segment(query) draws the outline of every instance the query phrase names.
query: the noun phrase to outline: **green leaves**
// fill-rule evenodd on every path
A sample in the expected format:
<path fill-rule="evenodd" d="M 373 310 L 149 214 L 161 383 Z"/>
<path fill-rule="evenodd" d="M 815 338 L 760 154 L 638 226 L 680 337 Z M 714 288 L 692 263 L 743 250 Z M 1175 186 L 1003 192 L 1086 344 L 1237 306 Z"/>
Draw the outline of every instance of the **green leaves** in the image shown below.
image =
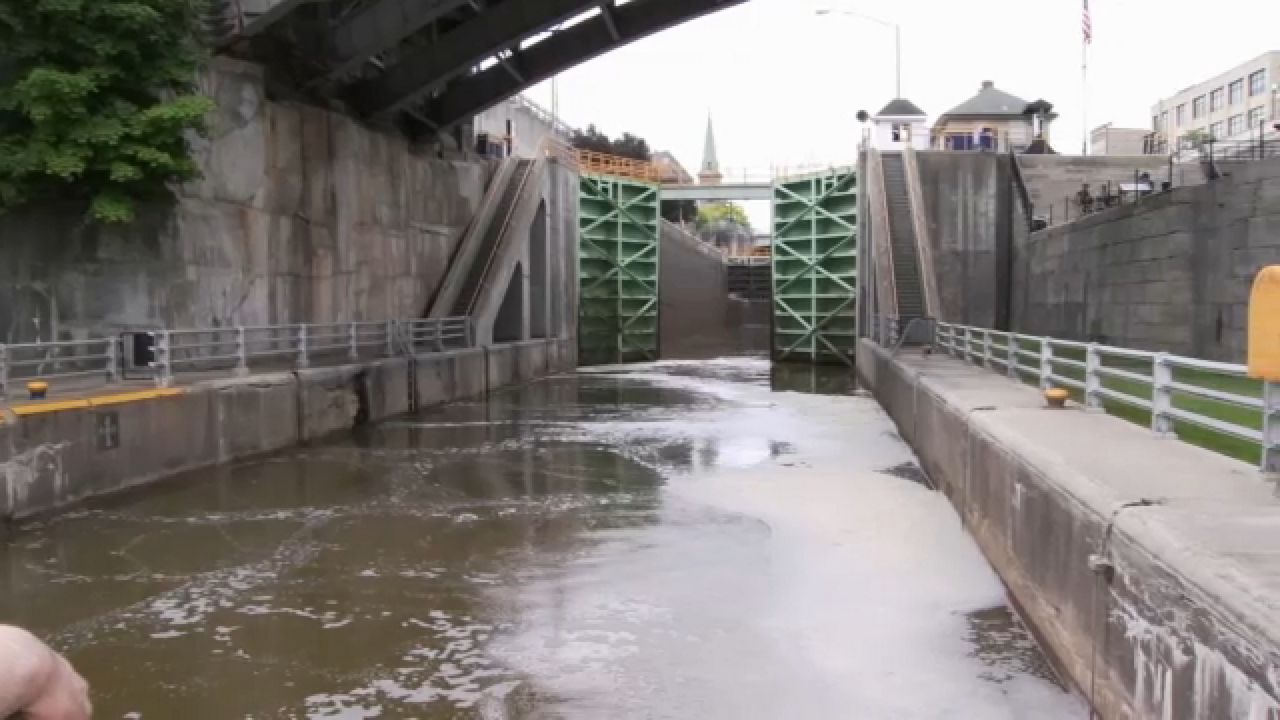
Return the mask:
<path fill-rule="evenodd" d="M 193 179 L 199 172 L 189 156 L 188 138 L 203 131 L 212 101 L 191 93 L 201 53 L 198 28 L 206 0 L 29 0 L 0 3 L 0 212 L 48 200 L 81 199 L 92 219 L 106 223 L 131 221 L 136 202 L 167 194 L 172 184 Z"/>

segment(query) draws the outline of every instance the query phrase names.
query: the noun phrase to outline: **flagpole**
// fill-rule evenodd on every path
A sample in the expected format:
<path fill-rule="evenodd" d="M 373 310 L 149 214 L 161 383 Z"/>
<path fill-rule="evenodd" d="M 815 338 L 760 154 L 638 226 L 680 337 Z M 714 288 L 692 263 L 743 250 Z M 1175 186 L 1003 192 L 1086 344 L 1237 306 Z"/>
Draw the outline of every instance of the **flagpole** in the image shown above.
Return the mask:
<path fill-rule="evenodd" d="M 1082 37 L 1082 148 L 1082 155 L 1088 155 L 1088 121 L 1087 117 L 1088 107 L 1087 74 L 1088 66 L 1088 59 L 1087 52 L 1088 44 L 1086 40 Z"/>
<path fill-rule="evenodd" d="M 1088 56 L 1087 52 L 1092 34 L 1092 23 L 1089 10 L 1088 0 L 1083 0 L 1082 32 L 1081 37 L 1082 63 L 1081 107 L 1082 115 L 1081 121 L 1082 125 L 1082 156 L 1088 156 L 1088 87 L 1087 82 Z"/>

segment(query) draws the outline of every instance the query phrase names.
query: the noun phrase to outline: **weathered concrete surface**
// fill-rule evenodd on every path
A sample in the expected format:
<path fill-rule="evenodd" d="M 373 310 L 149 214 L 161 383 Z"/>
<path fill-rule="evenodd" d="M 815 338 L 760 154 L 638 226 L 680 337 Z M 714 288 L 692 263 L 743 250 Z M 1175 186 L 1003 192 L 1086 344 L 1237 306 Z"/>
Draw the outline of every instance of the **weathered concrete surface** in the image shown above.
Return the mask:
<path fill-rule="evenodd" d="M 1004 290 L 1009 285 L 1005 263 L 1009 246 L 1012 211 L 1010 161 L 1007 156 L 991 153 L 917 152 L 916 156 L 928 233 L 932 248 L 940 310 L 943 320 L 985 327 L 1001 327 L 1007 320 L 1003 313 Z"/>
<path fill-rule="evenodd" d="M 508 344 L 497 346 L 485 347 L 485 362 L 486 382 L 488 387 L 497 387 L 513 384 L 518 381 L 518 349 L 516 345 Z"/>
<path fill-rule="evenodd" d="M 718 355 L 733 339 L 733 318 L 728 288 L 728 271 L 721 253 L 673 224 L 663 221 L 661 225 L 659 255 L 659 348 L 663 358 L 674 359 L 704 358 Z"/>
<path fill-rule="evenodd" d="M 1036 215 L 1048 219 L 1051 214 L 1054 225 L 1079 217 L 1081 213 L 1076 195 L 1084 184 L 1089 184 L 1093 195 L 1101 194 L 1104 184 L 1110 183 L 1113 192 L 1119 183 L 1133 183 L 1137 174 L 1148 173 L 1156 187 L 1169 179 L 1168 157 L 1160 155 L 1113 156 L 1019 155 L 1018 159 Z M 1203 173 L 1195 165 L 1188 168 L 1174 167 L 1174 186 L 1181 187 L 1203 182 Z"/>
<path fill-rule="evenodd" d="M 1110 416 L 1044 409 L 1036 391 L 950 358 L 901 355 L 896 359 L 866 341 L 859 346 L 858 371 L 917 452 L 930 477 L 944 490 L 1036 629 L 1071 678 L 1105 718 L 1252 720 L 1280 714 L 1280 558 L 1272 549 L 1280 546 L 1280 502 L 1252 467 L 1157 435 Z M 1097 555 L 1115 566 L 1111 580 L 1090 570 L 1090 557 Z"/>
<path fill-rule="evenodd" d="M 202 79 L 202 90 L 217 101 L 210 138 L 195 149 L 204 178 L 184 188 L 175 207 L 142 208 L 138 222 L 120 230 L 84 227 L 79 212 L 57 208 L 0 219 L 0 343 L 35 337 L 37 318 L 42 338 L 81 336 L 157 326 L 196 327 L 361 320 L 419 316 L 442 278 L 454 245 L 481 200 L 489 169 L 487 163 L 437 160 L 416 152 L 398 135 L 373 131 L 346 117 L 311 106 L 268 99 L 260 67 L 220 59 Z"/>
<path fill-rule="evenodd" d="M 1104 343 L 1242 363 L 1246 352 L 1247 303 L 1254 276 L 1261 267 L 1280 262 L 1280 159 L 1232 165 L 1229 176 L 1201 186 L 1182 188 L 1146 199 L 1140 204 L 1112 209 L 1066 225 L 1035 233 L 1014 247 L 1013 327 L 1020 332 Z"/>
<path fill-rule="evenodd" d="M 86 409 L 62 410 L 10 419 L 0 425 L 0 522 L 56 509 L 88 497 L 110 493 L 200 467 L 238 460 L 317 440 L 368 423 L 407 413 L 412 409 L 463 399 L 575 367 L 576 339 L 568 338 L 405 358 L 376 359 L 365 363 L 204 382 L 188 387 L 183 395 Z"/>
<path fill-rule="evenodd" d="M 469 349 L 436 354 L 417 356 L 414 360 L 416 398 L 415 407 L 421 408 L 485 394 L 487 383 L 484 349 Z"/>
<path fill-rule="evenodd" d="M 79 499 L 149 482 L 164 476 L 213 463 L 218 459 L 219 443 L 214 420 L 214 394 L 202 392 L 105 407 L 63 411 L 22 417 L 13 428 L 10 454 L 0 462 L 0 469 L 11 514 L 19 516 L 73 502 Z M 256 417 L 248 416 L 237 418 L 242 425 L 256 425 Z"/>
<path fill-rule="evenodd" d="M 299 432 L 298 377 L 291 373 L 277 373 L 211 383 L 207 384 L 214 406 L 214 426 L 220 430 L 216 434 L 218 443 L 217 462 L 226 462 L 274 451 L 298 443 Z"/>

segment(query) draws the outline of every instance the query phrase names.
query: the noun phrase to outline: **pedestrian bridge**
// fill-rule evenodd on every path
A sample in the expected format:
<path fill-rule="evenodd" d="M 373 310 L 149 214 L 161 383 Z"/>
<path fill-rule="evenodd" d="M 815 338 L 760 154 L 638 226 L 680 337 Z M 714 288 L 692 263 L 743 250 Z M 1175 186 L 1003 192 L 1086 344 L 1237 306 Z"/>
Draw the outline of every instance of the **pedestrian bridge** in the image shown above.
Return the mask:
<path fill-rule="evenodd" d="M 713 202 L 742 201 L 769 201 L 773 200 L 774 186 L 772 182 L 729 183 L 717 185 L 662 184 L 661 193 L 664 200 L 680 201 L 687 200 Z"/>

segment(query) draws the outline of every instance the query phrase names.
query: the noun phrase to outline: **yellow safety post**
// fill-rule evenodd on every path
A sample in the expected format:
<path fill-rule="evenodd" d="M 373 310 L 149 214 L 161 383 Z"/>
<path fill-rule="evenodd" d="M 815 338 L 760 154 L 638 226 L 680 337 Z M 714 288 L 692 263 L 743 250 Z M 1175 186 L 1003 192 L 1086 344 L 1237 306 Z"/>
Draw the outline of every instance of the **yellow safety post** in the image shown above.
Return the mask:
<path fill-rule="evenodd" d="M 1280 381 L 1280 264 L 1263 268 L 1257 275 L 1254 282 L 1249 305 L 1248 336 L 1248 371 L 1250 376 L 1261 380 Z"/>
<path fill-rule="evenodd" d="M 1270 479 L 1280 479 L 1280 266 L 1274 265 L 1263 268 L 1256 276 L 1250 297 L 1248 339 L 1248 372 L 1250 376 L 1263 381 L 1263 421 L 1260 469 Z"/>

